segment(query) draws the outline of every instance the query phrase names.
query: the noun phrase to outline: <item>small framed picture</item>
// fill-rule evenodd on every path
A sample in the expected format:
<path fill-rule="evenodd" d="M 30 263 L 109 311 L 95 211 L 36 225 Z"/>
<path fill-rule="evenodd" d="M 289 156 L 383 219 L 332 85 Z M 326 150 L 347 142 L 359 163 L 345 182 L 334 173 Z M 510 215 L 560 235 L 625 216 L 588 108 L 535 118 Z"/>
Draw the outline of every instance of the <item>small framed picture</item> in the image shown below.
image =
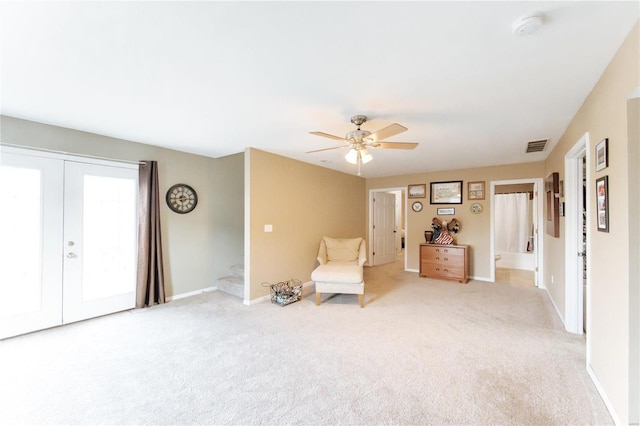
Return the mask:
<path fill-rule="evenodd" d="M 608 166 L 608 139 L 606 138 L 600 142 L 596 145 L 595 152 L 596 163 L 595 170 L 598 171 L 602 170 Z"/>
<path fill-rule="evenodd" d="M 608 209 L 609 211 L 608 194 L 608 176 L 604 176 L 596 180 L 596 195 L 597 207 L 596 211 L 597 213 L 597 230 L 603 232 L 609 232 L 609 216 Z"/>
<path fill-rule="evenodd" d="M 485 200 L 485 181 L 477 181 L 475 182 L 468 182 L 468 200 Z"/>
<path fill-rule="evenodd" d="M 430 204 L 462 204 L 462 181 L 450 181 L 448 182 L 431 182 L 431 193 Z"/>
<path fill-rule="evenodd" d="M 408 185 L 408 198 L 425 198 L 426 196 L 426 184 L 412 184 Z"/>
<path fill-rule="evenodd" d="M 437 214 L 440 215 L 454 215 L 455 213 L 455 208 L 437 208 Z"/>

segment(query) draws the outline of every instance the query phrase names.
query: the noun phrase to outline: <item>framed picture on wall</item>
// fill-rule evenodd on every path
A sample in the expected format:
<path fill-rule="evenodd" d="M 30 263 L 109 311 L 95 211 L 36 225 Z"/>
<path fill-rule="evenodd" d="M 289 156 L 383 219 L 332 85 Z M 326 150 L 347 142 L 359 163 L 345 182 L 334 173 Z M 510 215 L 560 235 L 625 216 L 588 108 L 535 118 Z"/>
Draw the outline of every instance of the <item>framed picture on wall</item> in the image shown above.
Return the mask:
<path fill-rule="evenodd" d="M 595 170 L 598 171 L 602 170 L 608 166 L 608 139 L 606 138 L 600 142 L 596 145 L 595 152 L 596 163 Z"/>
<path fill-rule="evenodd" d="M 448 182 L 431 182 L 431 193 L 430 204 L 462 204 L 462 181 L 450 181 Z"/>
<path fill-rule="evenodd" d="M 412 184 L 408 185 L 408 198 L 425 198 L 426 196 L 426 184 Z"/>
<path fill-rule="evenodd" d="M 485 200 L 485 181 L 477 181 L 475 182 L 468 182 L 468 200 Z"/>
<path fill-rule="evenodd" d="M 603 232 L 609 232 L 609 216 L 608 209 L 609 211 L 608 194 L 608 176 L 604 176 L 596 180 L 596 184 L 597 216 L 597 227 L 598 231 Z"/>

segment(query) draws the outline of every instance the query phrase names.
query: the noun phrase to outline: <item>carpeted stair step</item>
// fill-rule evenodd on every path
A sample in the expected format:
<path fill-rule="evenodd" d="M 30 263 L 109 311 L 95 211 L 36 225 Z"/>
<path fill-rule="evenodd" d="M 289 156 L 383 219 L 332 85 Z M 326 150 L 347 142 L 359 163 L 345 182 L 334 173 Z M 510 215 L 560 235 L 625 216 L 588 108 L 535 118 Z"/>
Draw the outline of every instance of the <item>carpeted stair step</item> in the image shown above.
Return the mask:
<path fill-rule="evenodd" d="M 240 298 L 244 298 L 244 265 L 234 265 L 230 267 L 230 271 L 231 275 L 219 278 L 218 277 L 217 284 L 218 290 L 222 291 Z"/>

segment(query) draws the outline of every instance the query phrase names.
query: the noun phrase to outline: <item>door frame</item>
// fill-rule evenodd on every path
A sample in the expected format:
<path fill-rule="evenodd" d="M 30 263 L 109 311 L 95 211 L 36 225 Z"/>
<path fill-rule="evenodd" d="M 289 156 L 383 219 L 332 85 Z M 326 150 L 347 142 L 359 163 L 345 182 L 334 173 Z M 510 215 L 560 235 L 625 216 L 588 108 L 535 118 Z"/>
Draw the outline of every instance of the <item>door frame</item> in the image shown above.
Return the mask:
<path fill-rule="evenodd" d="M 536 202 L 534 214 L 536 219 L 536 225 L 535 254 L 536 258 L 535 283 L 538 288 L 545 288 L 543 279 L 544 275 L 544 239 L 540 232 L 541 224 L 543 224 L 544 214 L 543 204 L 541 201 L 541 192 L 544 187 L 542 178 L 529 178 L 527 179 L 503 180 L 490 182 L 490 266 L 490 281 L 495 283 L 495 187 L 501 185 L 524 184 L 533 183 Z"/>
<path fill-rule="evenodd" d="M 582 190 L 582 181 L 578 180 L 582 173 L 582 158 L 586 156 L 586 164 L 590 164 L 590 150 L 589 133 L 585 132 L 572 148 L 564 156 L 565 176 L 565 264 L 565 313 L 564 317 L 565 329 L 569 332 L 583 335 L 585 328 L 588 332 L 589 320 L 589 309 L 587 309 L 587 324 L 583 324 L 583 304 L 586 297 L 587 307 L 589 303 L 589 293 L 587 281 L 587 295 L 583 294 L 582 264 L 581 257 L 576 256 L 578 252 L 582 252 L 581 244 L 582 240 L 582 220 L 577 220 L 582 214 L 579 203 L 582 196 L 577 192 Z M 590 224 L 589 193 L 585 193 L 586 213 L 586 221 Z M 586 254 L 588 260 L 590 255 L 590 227 L 586 226 L 587 237 Z M 586 181 L 590 183 L 590 169 L 586 166 Z M 587 280 L 590 275 L 590 263 L 587 261 Z M 574 267 L 569 267 L 572 263 L 571 259 L 576 259 Z"/>
<path fill-rule="evenodd" d="M 373 207 L 375 193 L 386 193 L 392 191 L 402 191 L 403 196 L 402 201 L 404 208 L 405 238 L 405 249 L 403 254 L 404 258 L 404 268 L 406 271 L 407 265 L 407 261 L 406 238 L 408 231 L 407 197 L 406 187 L 392 187 L 390 188 L 378 188 L 369 190 L 368 211 L 368 217 L 367 240 L 369 241 L 368 248 L 368 259 L 367 264 L 370 266 L 375 266 L 373 259 L 373 238 L 372 240 L 373 232 Z"/>

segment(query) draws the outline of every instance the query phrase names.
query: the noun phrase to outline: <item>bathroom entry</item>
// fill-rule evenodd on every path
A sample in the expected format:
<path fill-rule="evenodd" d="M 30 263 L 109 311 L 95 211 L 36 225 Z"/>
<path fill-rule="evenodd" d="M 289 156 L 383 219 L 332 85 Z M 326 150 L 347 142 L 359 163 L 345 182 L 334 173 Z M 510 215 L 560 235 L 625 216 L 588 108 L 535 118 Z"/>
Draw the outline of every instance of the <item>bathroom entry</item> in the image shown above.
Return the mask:
<path fill-rule="evenodd" d="M 537 242 L 535 236 L 535 206 L 534 183 L 523 183 L 520 184 L 496 185 L 494 202 L 495 214 L 495 225 L 494 248 L 496 263 L 496 282 L 528 286 L 535 286 L 535 278 Z"/>

